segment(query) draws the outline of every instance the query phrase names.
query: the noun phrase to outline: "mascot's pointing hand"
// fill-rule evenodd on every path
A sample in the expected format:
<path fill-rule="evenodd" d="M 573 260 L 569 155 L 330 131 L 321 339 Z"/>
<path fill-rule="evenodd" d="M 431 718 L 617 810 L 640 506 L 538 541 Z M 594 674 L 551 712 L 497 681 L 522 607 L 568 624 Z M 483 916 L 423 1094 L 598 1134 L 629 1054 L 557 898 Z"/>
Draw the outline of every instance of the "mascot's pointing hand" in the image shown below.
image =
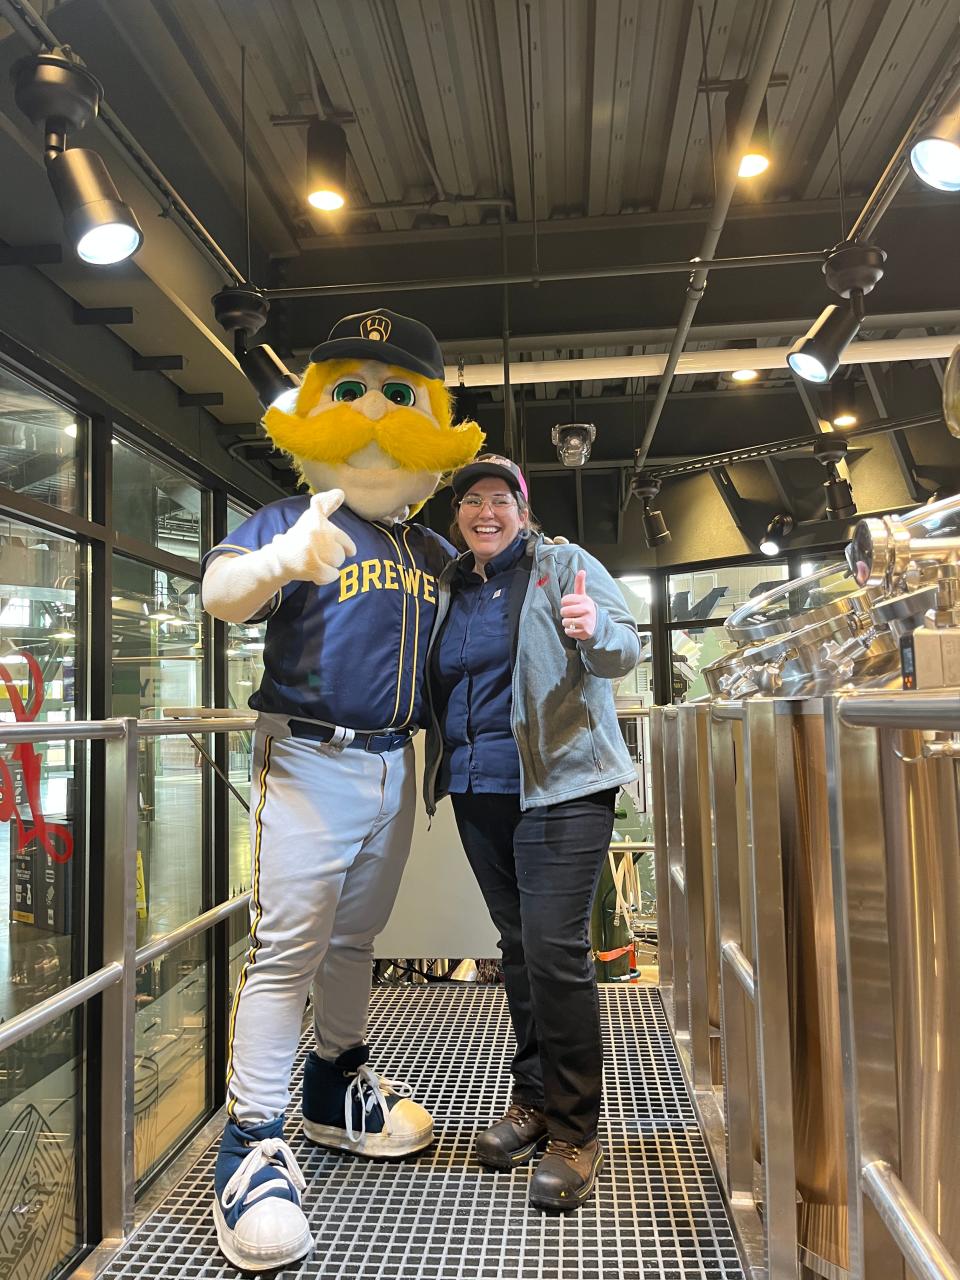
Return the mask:
<path fill-rule="evenodd" d="M 345 494 L 340 488 L 313 494 L 306 510 L 289 530 L 272 538 L 271 548 L 276 552 L 278 566 L 286 575 L 286 580 L 310 581 L 319 586 L 334 582 L 345 559 L 356 554 L 356 546 L 350 537 L 328 519 L 343 503 Z"/>

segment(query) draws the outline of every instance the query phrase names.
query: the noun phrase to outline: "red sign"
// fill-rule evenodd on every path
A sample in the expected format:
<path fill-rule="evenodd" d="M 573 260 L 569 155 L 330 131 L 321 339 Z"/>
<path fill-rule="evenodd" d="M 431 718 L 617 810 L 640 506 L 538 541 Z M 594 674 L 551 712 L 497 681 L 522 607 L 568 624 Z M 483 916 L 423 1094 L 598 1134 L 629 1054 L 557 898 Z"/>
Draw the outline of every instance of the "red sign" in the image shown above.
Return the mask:
<path fill-rule="evenodd" d="M 48 822 L 42 813 L 41 790 L 41 758 L 32 743 L 22 742 L 14 745 L 11 762 L 19 764 L 32 827 L 25 821 L 18 808 L 13 778 L 8 762 L 0 755 L 0 821 L 16 821 L 20 848 L 24 848 L 35 838 L 45 853 L 55 862 L 64 863 L 71 859 L 74 848 L 73 836 L 66 826 Z M 0 680 L 5 686 L 17 723 L 35 722 L 43 705 L 45 690 L 41 669 L 35 657 L 30 652 L 20 651 L 29 668 L 29 697 L 25 707 L 15 682 L 7 667 L 0 662 Z"/>

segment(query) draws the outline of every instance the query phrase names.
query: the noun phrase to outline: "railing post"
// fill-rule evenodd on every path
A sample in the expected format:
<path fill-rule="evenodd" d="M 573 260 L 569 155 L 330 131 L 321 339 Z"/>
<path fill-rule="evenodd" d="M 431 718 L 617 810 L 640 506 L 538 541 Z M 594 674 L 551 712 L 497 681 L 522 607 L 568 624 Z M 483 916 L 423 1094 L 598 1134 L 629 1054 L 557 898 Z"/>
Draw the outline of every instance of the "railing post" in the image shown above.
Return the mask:
<path fill-rule="evenodd" d="M 778 740 L 778 702 L 759 699 L 745 705 L 744 731 L 749 824 L 756 1023 L 765 1196 L 765 1225 L 769 1277 L 784 1280 L 798 1276 L 796 1179 L 788 980 L 785 933 L 785 918 L 779 772 L 787 763 Z"/>
<path fill-rule="evenodd" d="M 664 712 L 662 708 L 652 708 L 650 722 L 651 779 L 654 838 L 654 863 L 657 906 L 657 952 L 660 990 L 665 993 L 673 987 L 674 975 L 670 913 L 670 883 L 665 804 L 665 768 L 663 732 Z"/>
<path fill-rule="evenodd" d="M 711 820 L 709 809 L 709 788 L 705 784 L 706 727 L 709 708 L 693 704 L 678 709 L 681 826 L 688 955 L 689 999 L 688 1007 L 692 1082 L 694 1089 L 712 1089 L 710 1026 L 711 986 L 717 972 L 711 959 L 715 951 L 713 903 L 707 888 L 712 873 L 710 852 Z"/>
<path fill-rule="evenodd" d="M 123 1239 L 132 1231 L 134 1219 L 135 1170 L 134 1161 L 134 1078 L 136 966 L 136 879 L 138 811 L 138 730 L 136 718 L 123 718 L 124 736 L 106 743 L 106 771 L 103 927 L 103 963 L 119 963 L 123 970 L 122 980 L 103 994 L 101 1070 L 101 1175 L 102 1231 L 105 1239 Z"/>

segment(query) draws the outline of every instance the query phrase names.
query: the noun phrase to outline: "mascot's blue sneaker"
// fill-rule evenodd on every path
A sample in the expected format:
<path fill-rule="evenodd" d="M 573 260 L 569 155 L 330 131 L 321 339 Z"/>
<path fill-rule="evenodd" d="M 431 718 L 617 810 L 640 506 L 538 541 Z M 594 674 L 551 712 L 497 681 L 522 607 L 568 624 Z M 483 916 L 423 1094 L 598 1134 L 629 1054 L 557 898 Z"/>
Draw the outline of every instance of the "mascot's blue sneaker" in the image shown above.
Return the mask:
<path fill-rule="evenodd" d="M 292 1152 L 283 1139 L 283 1121 L 282 1117 L 254 1128 L 245 1129 L 228 1120 L 221 1142 L 216 1165 L 214 1211 L 219 1247 L 227 1259 L 240 1270 L 255 1271 L 274 1269 L 296 1261 L 312 1249 L 314 1241 L 301 1207 L 301 1194 L 306 1184 Z"/>
<path fill-rule="evenodd" d="M 344 1052 L 332 1064 L 310 1051 L 305 1062 L 303 1096 L 303 1129 L 307 1137 L 316 1143 L 368 1157 L 398 1157 L 420 1150 L 433 1141 L 433 1122 L 429 1113 L 412 1099 L 410 1086 L 380 1077 L 366 1065 L 369 1058 L 369 1046 L 361 1045 Z"/>

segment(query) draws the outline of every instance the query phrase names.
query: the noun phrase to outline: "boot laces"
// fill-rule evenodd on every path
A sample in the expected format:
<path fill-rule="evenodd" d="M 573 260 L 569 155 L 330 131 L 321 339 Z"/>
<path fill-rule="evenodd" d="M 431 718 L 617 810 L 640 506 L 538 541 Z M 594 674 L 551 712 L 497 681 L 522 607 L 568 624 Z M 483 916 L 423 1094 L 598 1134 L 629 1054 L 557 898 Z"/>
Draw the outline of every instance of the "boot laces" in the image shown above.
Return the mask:
<path fill-rule="evenodd" d="M 306 1182 L 292 1151 L 284 1140 L 277 1138 L 267 1138 L 256 1143 L 227 1182 L 222 1199 L 223 1208 L 227 1210 L 244 1199 L 254 1176 L 264 1168 L 275 1167 L 279 1175 L 277 1183 L 289 1182 L 298 1193 L 297 1200 L 299 1204 L 299 1193 L 305 1189 Z"/>
<path fill-rule="evenodd" d="M 511 1102 L 503 1118 L 522 1126 L 536 1119 L 538 1114 L 537 1109 L 518 1102 Z"/>
<path fill-rule="evenodd" d="M 564 1159 L 572 1161 L 576 1161 L 581 1155 L 583 1148 L 565 1140 L 554 1138 L 549 1138 L 546 1149 L 546 1154 L 552 1154 Z"/>
<path fill-rule="evenodd" d="M 346 1090 L 344 1112 L 346 1133 L 351 1142 L 366 1133 L 366 1118 L 378 1105 L 384 1118 L 384 1131 L 391 1135 L 390 1110 L 385 1099 L 388 1094 L 403 1098 L 412 1096 L 412 1087 L 404 1082 L 390 1080 L 385 1077 L 380 1077 L 369 1067 L 365 1065 L 360 1067 Z M 354 1100 L 360 1101 L 360 1129 L 358 1134 L 353 1125 Z"/>

